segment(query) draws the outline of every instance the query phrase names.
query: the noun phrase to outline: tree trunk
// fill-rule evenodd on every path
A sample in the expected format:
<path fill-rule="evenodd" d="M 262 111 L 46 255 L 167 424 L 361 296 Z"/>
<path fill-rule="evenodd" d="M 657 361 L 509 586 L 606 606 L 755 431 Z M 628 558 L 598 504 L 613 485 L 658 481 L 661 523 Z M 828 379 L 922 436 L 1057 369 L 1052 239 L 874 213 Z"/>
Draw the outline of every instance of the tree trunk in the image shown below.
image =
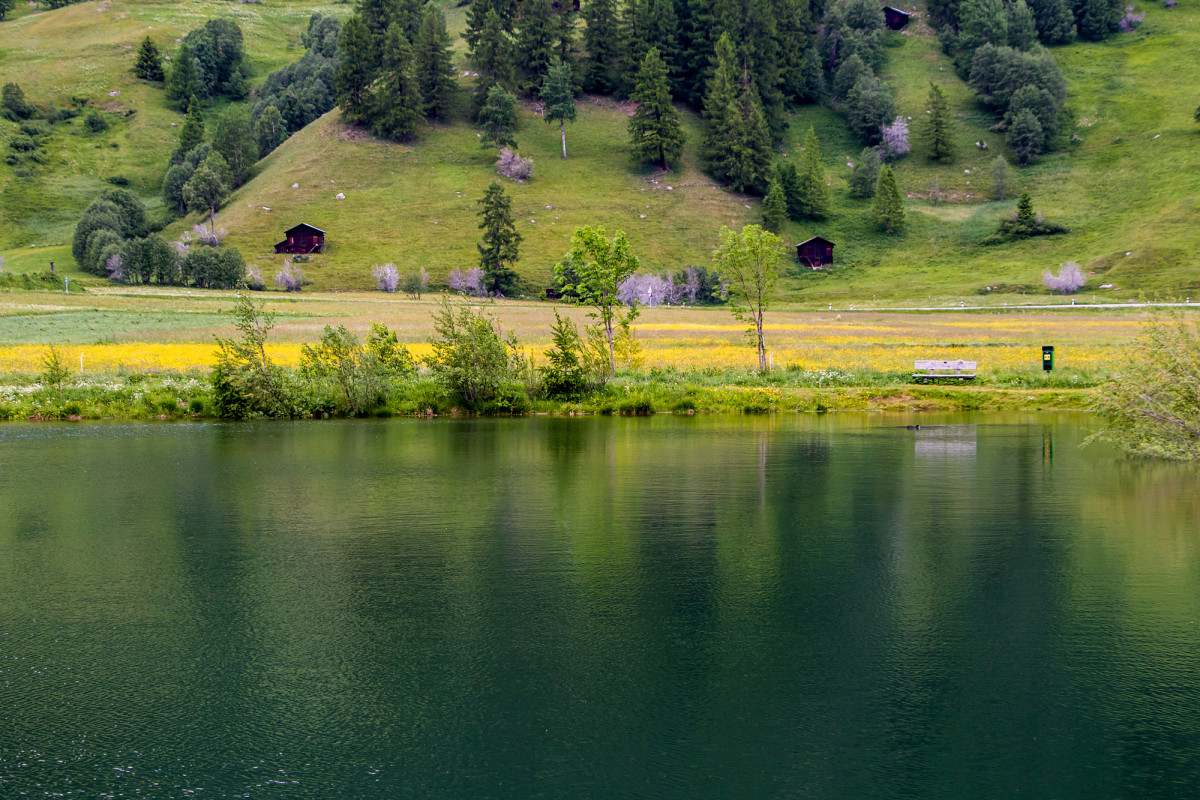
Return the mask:
<path fill-rule="evenodd" d="M 567 157 L 567 153 L 565 131 L 565 121 L 560 121 L 560 129 L 562 140 L 562 146 L 563 158 L 566 159 Z"/>
<path fill-rule="evenodd" d="M 760 313 L 755 316 L 757 339 L 757 347 L 759 366 L 759 372 L 765 372 L 767 368 L 766 354 L 763 327 L 763 321 L 762 314 Z"/>
<path fill-rule="evenodd" d="M 605 320 L 605 329 L 609 347 L 610 355 L 610 376 L 615 376 L 615 354 L 613 338 L 612 324 L 612 320 Z"/>

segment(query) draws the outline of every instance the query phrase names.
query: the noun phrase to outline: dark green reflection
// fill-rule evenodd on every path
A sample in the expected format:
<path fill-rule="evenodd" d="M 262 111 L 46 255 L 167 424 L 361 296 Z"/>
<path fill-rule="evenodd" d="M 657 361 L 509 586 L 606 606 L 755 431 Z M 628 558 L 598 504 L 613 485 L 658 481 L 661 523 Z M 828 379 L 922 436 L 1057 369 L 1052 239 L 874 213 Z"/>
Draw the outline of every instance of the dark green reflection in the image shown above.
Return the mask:
<path fill-rule="evenodd" d="M 345 424 L 0 426 L 0 796 L 77 796 L 336 798 L 1183 797 L 1200 788 L 1200 482 L 1195 468 L 1122 461 L 1103 449 L 1080 449 L 1088 419 L 990 416 L 923 419 L 919 432 L 883 416 L 349 422 Z"/>

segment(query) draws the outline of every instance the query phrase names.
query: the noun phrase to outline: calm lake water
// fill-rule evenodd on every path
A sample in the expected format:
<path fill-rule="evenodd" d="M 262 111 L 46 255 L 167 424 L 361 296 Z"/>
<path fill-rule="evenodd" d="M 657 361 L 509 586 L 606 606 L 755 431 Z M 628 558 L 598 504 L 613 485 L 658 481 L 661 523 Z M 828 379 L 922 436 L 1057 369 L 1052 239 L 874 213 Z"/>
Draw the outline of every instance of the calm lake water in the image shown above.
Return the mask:
<path fill-rule="evenodd" d="M 1079 448 L 1095 421 L 1079 416 L 829 416 L 812 416 L 241 424 L 0 425 L 0 797 L 417 798 L 1180 798 L 1200 794 L 1200 469 L 1127 461 L 1103 447 Z"/>

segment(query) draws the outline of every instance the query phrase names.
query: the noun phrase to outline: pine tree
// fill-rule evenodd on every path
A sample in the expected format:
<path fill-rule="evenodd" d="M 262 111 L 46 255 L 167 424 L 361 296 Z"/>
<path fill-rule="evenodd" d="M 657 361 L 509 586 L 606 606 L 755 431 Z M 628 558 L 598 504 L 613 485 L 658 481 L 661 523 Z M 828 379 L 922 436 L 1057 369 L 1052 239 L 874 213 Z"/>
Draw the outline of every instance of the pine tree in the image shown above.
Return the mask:
<path fill-rule="evenodd" d="M 621 10 L 618 26 L 620 37 L 622 92 L 627 95 L 631 95 L 643 63 L 644 57 L 650 46 L 647 36 L 649 0 L 624 0 Z"/>
<path fill-rule="evenodd" d="M 763 228 L 776 234 L 781 232 L 787 219 L 787 206 L 785 198 L 785 192 L 778 180 L 772 180 L 763 204 Z"/>
<path fill-rule="evenodd" d="M 513 267 L 519 258 L 519 246 L 524 238 L 516 231 L 510 198 L 506 196 L 499 181 L 493 180 L 478 203 L 481 208 L 477 215 L 481 218 L 478 226 L 483 232 L 482 240 L 477 246 L 480 256 L 479 267 L 483 270 L 486 287 L 490 292 L 504 294 L 510 293 L 516 288 L 519 278 Z"/>
<path fill-rule="evenodd" d="M 928 156 L 934 160 L 950 159 L 953 155 L 952 146 L 953 133 L 951 129 L 952 121 L 947 101 L 940 87 L 931 82 L 928 98 L 927 120 L 924 129 L 924 141 L 928 149 Z"/>
<path fill-rule="evenodd" d="M 0 21 L 4 20 L 9 12 L 11 11 L 15 4 L 15 0 L 0 0 Z"/>
<path fill-rule="evenodd" d="M 645 23 L 646 39 L 649 45 L 658 49 L 660 56 L 666 65 L 673 96 L 679 97 L 682 93 L 682 87 L 678 80 L 681 73 L 679 42 L 680 24 L 673 0 L 647 0 L 646 19 Z"/>
<path fill-rule="evenodd" d="M 404 23 L 399 18 L 400 9 L 396 0 L 357 0 L 355 13 L 364 23 L 368 31 L 371 43 L 371 62 L 373 68 L 378 68 L 386 46 L 391 25 L 399 22 Z"/>
<path fill-rule="evenodd" d="M 748 73 L 744 71 L 742 87 L 737 106 L 739 129 L 739 134 L 736 145 L 736 169 L 730 179 L 730 186 L 738 191 L 764 191 L 770 177 L 770 168 L 772 157 L 770 129 L 755 87 Z"/>
<path fill-rule="evenodd" d="M 825 172 L 821 159 L 819 143 L 814 129 L 811 125 L 805 137 L 804 149 L 799 170 L 798 210 L 800 218 L 821 219 L 830 213 L 830 195 Z"/>
<path fill-rule="evenodd" d="M 521 90 L 529 96 L 534 96 L 542 84 L 554 53 L 555 33 L 552 8 L 550 0 L 523 0 L 516 39 L 516 65 L 521 75 Z"/>
<path fill-rule="evenodd" d="M 855 196 L 862 198 L 869 198 L 874 196 L 880 172 L 882 168 L 882 162 L 876 149 L 872 147 L 866 147 L 862 151 L 853 168 L 849 181 L 850 193 Z"/>
<path fill-rule="evenodd" d="M 554 36 L 554 51 L 561 61 L 571 67 L 574 75 L 575 63 L 576 15 L 568 4 L 561 4 L 552 18 L 552 28 Z M 578 88 L 578 84 L 573 84 Z"/>
<path fill-rule="evenodd" d="M 565 121 L 576 121 L 576 109 L 571 67 L 556 55 L 551 62 L 541 92 L 545 110 L 544 117 L 547 125 L 557 121 L 560 125 L 563 159 L 567 158 L 565 127 Z"/>
<path fill-rule="evenodd" d="M 447 31 L 444 13 L 438 6 L 430 5 L 423 16 L 414 49 L 414 61 L 417 83 L 423 102 L 423 112 L 428 119 L 439 119 L 445 114 L 458 90 L 452 58 L 451 39 Z"/>
<path fill-rule="evenodd" d="M 735 56 L 731 39 L 728 35 L 723 35 L 717 43 L 714 55 L 714 66 L 704 103 L 704 115 L 707 121 L 707 130 L 703 145 L 703 152 L 717 178 L 723 181 L 727 170 L 724 165 L 726 151 L 736 135 L 736 109 L 737 99 L 734 68 Z"/>
<path fill-rule="evenodd" d="M 618 86 L 618 71 L 620 63 L 621 45 L 616 0 L 591 0 L 583 5 L 582 14 L 586 23 L 584 33 L 584 49 L 589 53 L 584 67 L 583 84 L 585 91 L 604 94 L 612 93 Z"/>
<path fill-rule="evenodd" d="M 393 22 L 387 33 L 381 55 L 381 75 L 372 89 L 370 104 L 372 128 L 378 135 L 401 141 L 408 141 L 415 137 L 417 127 L 422 115 L 422 100 L 413 71 L 411 48 L 399 23 Z"/>
<path fill-rule="evenodd" d="M 368 112 L 367 108 L 370 86 L 374 78 L 374 58 L 371 33 L 361 17 L 355 15 L 350 17 L 342 27 L 338 41 L 339 59 L 336 75 L 337 102 L 348 122 L 363 121 Z"/>
<path fill-rule="evenodd" d="M 202 143 L 205 136 L 205 128 L 203 118 L 200 111 L 200 105 L 196 97 L 192 96 L 189 103 L 186 117 L 180 133 L 179 149 L 186 154 Z"/>
<path fill-rule="evenodd" d="M 468 51 L 473 51 L 477 48 L 479 38 L 484 28 L 487 15 L 493 8 L 492 0 L 471 0 L 467 7 L 466 18 L 466 29 L 462 35 L 467 44 Z"/>
<path fill-rule="evenodd" d="M 877 225 L 884 231 L 891 234 L 898 233 L 903 227 L 905 219 L 904 203 L 897 184 L 893 170 L 890 166 L 885 166 L 882 170 L 876 187 L 874 209 L 874 217 Z"/>
<path fill-rule="evenodd" d="M 508 89 L 513 85 L 513 62 L 512 43 L 502 24 L 502 19 L 495 9 L 489 10 L 475 48 L 471 55 L 473 61 L 479 74 L 475 89 L 475 109 L 481 109 L 486 102 L 492 88 L 498 86 Z"/>
<path fill-rule="evenodd" d="M 656 162 L 663 171 L 669 169 L 669 162 L 679 158 L 682 152 L 684 141 L 679 115 L 672 104 L 666 65 L 662 60 L 657 49 L 652 47 L 645 55 L 631 99 L 639 105 L 630 119 L 628 129 L 635 158 L 643 163 Z"/>
<path fill-rule="evenodd" d="M 1024 230 L 1030 230 L 1035 226 L 1037 219 L 1030 192 L 1026 190 L 1019 196 L 1016 221 L 1018 227 Z"/>
<path fill-rule="evenodd" d="M 139 78 L 150 81 L 159 82 L 164 80 L 165 76 L 162 56 L 157 47 L 147 35 L 139 48 L 134 68 L 135 75 Z"/>
<path fill-rule="evenodd" d="M 186 108 L 190 98 L 198 94 L 199 90 L 197 82 L 195 64 L 188 45 L 184 43 L 172 64 L 166 84 L 166 94 L 169 99 L 174 101 L 182 108 Z"/>
<path fill-rule="evenodd" d="M 516 97 L 501 86 L 495 85 L 491 89 L 479 114 L 479 119 L 482 130 L 481 144 L 485 146 L 494 145 L 500 149 L 506 146 L 517 148 L 515 134 L 518 128 L 518 121 L 516 113 Z"/>

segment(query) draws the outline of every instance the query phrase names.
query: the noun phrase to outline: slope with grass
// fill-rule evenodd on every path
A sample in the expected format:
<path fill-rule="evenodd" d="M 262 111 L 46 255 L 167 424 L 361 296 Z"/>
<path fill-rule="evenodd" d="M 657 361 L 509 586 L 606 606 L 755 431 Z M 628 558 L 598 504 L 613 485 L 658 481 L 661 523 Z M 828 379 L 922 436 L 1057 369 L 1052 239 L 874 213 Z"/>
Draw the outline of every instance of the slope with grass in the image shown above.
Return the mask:
<path fill-rule="evenodd" d="M 906 31 L 890 33 L 885 77 L 896 92 L 898 110 L 911 119 L 914 151 L 895 166 L 907 203 L 908 225 L 899 237 L 878 233 L 871 221 L 871 202 L 848 197 L 845 181 L 862 146 L 850 136 L 840 116 L 821 106 L 798 109 L 782 151 L 793 158 L 810 123 L 816 128 L 833 191 L 834 213 L 827 221 L 787 225 L 784 239 L 795 242 L 818 233 L 838 242 L 835 269 L 818 273 L 795 270 L 782 281 L 788 299 L 823 305 L 832 298 L 875 298 L 882 302 L 959 298 L 989 291 L 1042 293 L 1041 273 L 1071 259 L 1093 274 L 1084 292 L 1095 298 L 1180 297 L 1200 292 L 1200 137 L 1191 114 L 1200 100 L 1190 66 L 1200 63 L 1200 21 L 1186 8 L 1167 9 L 1152 3 L 1139 30 L 1099 43 L 1077 43 L 1051 51 L 1069 83 L 1065 128 L 1056 151 L 1019 172 L 1018 185 L 1033 192 L 1037 209 L 1071 230 L 1065 235 L 989 247 L 978 244 L 1015 205 L 989 200 L 989 162 L 1007 150 L 992 118 L 958 77 L 919 14 Z M 137 81 L 127 72 L 138 40 L 148 33 L 173 54 L 176 38 L 216 13 L 236 15 L 245 31 L 257 78 L 300 56 L 299 35 L 311 11 L 346 15 L 348 6 L 273 2 L 268 5 L 236 5 L 208 0 L 182 5 L 153 0 L 116 0 L 107 4 L 87 3 L 0 23 L 0 81 L 20 80 L 32 100 L 65 103 L 76 94 L 109 109 L 117 124 L 108 133 L 86 137 L 78 120 L 52 137 L 51 162 L 24 179 L 0 164 L 0 246 L 11 269 L 44 269 L 47 257 L 69 263 L 69 232 L 81 208 L 115 175 L 124 176 L 153 206 L 180 115 L 164 106 L 160 90 Z M 476 264 L 475 202 L 494 175 L 494 152 L 480 148 L 473 128 L 462 122 L 428 128 L 413 146 L 394 145 L 344 127 L 335 111 L 303 131 L 260 164 L 258 176 L 235 194 L 217 222 L 268 279 L 283 261 L 270 251 L 285 229 L 303 220 L 328 230 L 329 252 L 306 267 L 317 288 L 369 289 L 371 264 L 392 261 L 404 273 L 424 266 L 439 284 L 449 270 Z M 558 159 L 556 131 L 543 124 L 532 107 L 523 109 L 522 155 L 535 158 L 535 177 L 526 184 L 507 184 L 525 241 L 519 268 L 533 290 L 543 286 L 576 224 L 596 224 L 625 229 L 647 269 L 660 271 L 708 261 L 720 225 L 759 221 L 759 203 L 720 190 L 698 170 L 699 119 L 686 114 L 689 141 L 682 167 L 668 175 L 642 172 L 628 161 L 625 131 L 627 108 L 582 97 L 580 120 L 568 128 L 569 160 Z M 928 161 L 918 139 L 930 80 L 943 85 L 957 122 L 955 159 L 941 164 Z M 462 9 L 447 3 L 452 34 L 462 29 Z M 169 226 L 171 236 L 196 222 L 193 218 Z M 60 53 L 63 40 L 77 43 L 68 57 Z"/>

